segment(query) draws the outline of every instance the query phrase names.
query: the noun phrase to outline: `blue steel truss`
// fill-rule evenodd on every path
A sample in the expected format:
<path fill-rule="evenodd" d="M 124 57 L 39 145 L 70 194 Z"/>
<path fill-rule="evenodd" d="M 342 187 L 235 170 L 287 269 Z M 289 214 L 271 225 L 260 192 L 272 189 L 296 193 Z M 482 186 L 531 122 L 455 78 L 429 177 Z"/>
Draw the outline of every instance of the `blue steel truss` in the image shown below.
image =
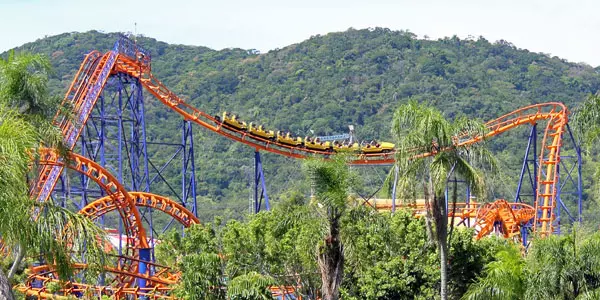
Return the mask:
<path fill-rule="evenodd" d="M 254 213 L 260 212 L 262 205 L 263 198 L 265 203 L 265 209 L 269 212 L 270 208 L 269 198 L 267 194 L 265 179 L 262 164 L 260 153 L 259 151 L 255 151 L 254 162 L 254 178 L 253 185 L 254 193 L 253 197 L 254 207 Z"/>
<path fill-rule="evenodd" d="M 560 158 L 557 175 L 558 180 L 555 186 L 556 194 L 554 214 L 555 218 L 553 224 L 554 234 L 560 234 L 562 226 L 581 222 L 583 194 L 582 189 L 582 176 L 581 172 L 582 162 L 580 143 L 573 135 L 569 125 L 566 125 L 566 131 L 563 135 L 562 146 L 559 154 Z M 523 160 L 522 168 L 520 174 L 514 201 L 524 203 L 535 206 L 537 188 L 541 179 L 538 176 L 540 165 L 537 150 L 540 147 L 538 135 L 537 124 L 533 124 L 528 135 L 528 142 Z M 534 224 L 532 219 L 530 223 L 522 227 L 522 237 L 524 245 L 527 245 L 527 238 Z"/>
<path fill-rule="evenodd" d="M 171 142 L 150 142 L 147 138 L 143 88 L 138 79 L 122 73 L 117 73 L 110 76 L 103 90 L 99 92 L 98 100 L 92 111 L 79 140 L 75 151 L 97 162 L 110 171 L 130 191 L 141 191 L 161 194 L 179 202 L 197 216 L 196 181 L 192 124 L 188 121 L 183 121 L 181 127 L 182 139 Z M 79 210 L 92 201 L 104 196 L 103 192 L 85 176 L 77 174 L 68 174 L 64 172 L 60 178 L 52 197 L 64 206 Z M 155 237 L 178 224 L 172 220 L 158 224 L 150 208 L 140 208 L 140 213 L 149 234 L 151 248 Z M 119 218 L 99 219 L 102 226 L 118 227 L 121 233 L 123 228 Z M 152 158 L 148 153 L 154 153 L 157 148 L 168 152 L 170 157 L 165 160 L 158 160 L 163 157 Z M 120 254 L 123 245 L 118 245 Z"/>

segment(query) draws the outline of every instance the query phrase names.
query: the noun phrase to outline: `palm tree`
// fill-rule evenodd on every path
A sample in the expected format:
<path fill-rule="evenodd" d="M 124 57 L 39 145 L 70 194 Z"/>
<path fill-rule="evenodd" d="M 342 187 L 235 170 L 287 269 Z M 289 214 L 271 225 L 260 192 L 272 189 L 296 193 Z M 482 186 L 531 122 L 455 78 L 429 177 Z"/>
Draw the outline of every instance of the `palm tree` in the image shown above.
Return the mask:
<path fill-rule="evenodd" d="M 542 239 L 534 240 L 526 258 L 527 282 L 527 288 L 524 298 L 533 299 L 575 299 L 587 293 L 600 288 L 600 258 L 598 254 L 600 250 L 600 234 L 583 235 L 578 229 L 574 229 L 571 233 L 559 236 L 555 235 Z"/>
<path fill-rule="evenodd" d="M 48 59 L 42 55 L 22 54 L 17 54 L 14 50 L 10 50 L 6 60 L 0 58 L 0 97 L 6 106 L 16 109 L 22 114 L 29 116 L 43 116 L 50 117 L 56 110 L 59 98 L 50 96 L 47 89 L 48 77 L 51 72 L 51 65 Z"/>
<path fill-rule="evenodd" d="M 559 236 L 555 235 L 541 239 L 534 239 L 525 259 L 520 252 L 516 245 L 511 245 L 495 254 L 495 260 L 485 267 L 484 275 L 477 282 L 470 286 L 468 291 L 462 298 L 466 300 L 489 299 L 597 299 L 600 294 L 600 258 L 598 254 L 600 250 L 600 234 L 596 233 L 581 237 L 579 230 L 575 229 L 571 233 Z"/>
<path fill-rule="evenodd" d="M 587 150 L 596 145 L 600 137 L 600 93 L 595 95 L 590 95 L 577 107 L 570 123 L 573 124 L 578 137 Z M 600 195 L 600 185 L 597 184 L 600 182 L 600 167 L 597 167 L 595 171 L 593 183 L 596 187 L 594 190 L 596 195 Z M 595 214 L 591 214 L 589 220 L 586 215 L 585 217 L 587 221 L 597 221 Z"/>
<path fill-rule="evenodd" d="M 494 300 L 515 299 L 513 300 L 523 299 L 526 290 L 525 261 L 521 255 L 520 249 L 514 244 L 508 244 L 505 248 L 499 251 L 495 255 L 495 260 L 487 264 L 484 270 L 485 276 L 481 277 L 478 281 L 470 286 L 469 289 L 462 299 L 467 300 L 491 299 Z"/>
<path fill-rule="evenodd" d="M 400 171 L 398 178 L 398 184 L 405 197 L 415 197 L 417 187 L 421 187 L 427 204 L 426 227 L 429 240 L 437 245 L 440 256 L 441 282 L 440 294 L 443 300 L 447 299 L 448 263 L 448 211 L 444 194 L 447 182 L 451 173 L 463 179 L 470 187 L 473 192 L 481 197 L 484 193 L 484 181 L 480 171 L 474 167 L 475 163 L 492 166 L 493 159 L 489 151 L 480 143 L 467 146 L 459 143 L 461 138 L 479 136 L 484 136 L 486 128 L 483 124 L 475 120 L 464 117 L 451 121 L 447 120 L 439 110 L 413 101 L 400 106 L 394 114 L 392 132 L 397 141 L 396 164 Z M 426 155 L 415 155 L 418 153 L 430 153 Z"/>
<path fill-rule="evenodd" d="M 338 156 L 328 160 L 324 160 L 310 159 L 305 162 L 304 166 L 310 178 L 316 202 L 315 207 L 324 220 L 324 225 L 325 233 L 322 242 L 317 245 L 317 258 L 322 280 L 322 297 L 326 300 L 337 300 L 339 297 L 339 290 L 341 285 L 344 272 L 344 245 L 341 238 L 341 220 L 348 208 L 348 191 L 354 180 L 353 173 L 348 169 L 346 157 Z"/>
<path fill-rule="evenodd" d="M 13 299 L 10 279 L 14 276 L 26 254 L 37 255 L 42 254 L 46 261 L 55 262 L 59 275 L 63 276 L 70 275 L 71 249 L 87 249 L 92 263 L 96 264 L 104 259 L 98 240 L 103 239 L 102 231 L 89 220 L 80 215 L 71 212 L 50 202 L 39 203 L 29 198 L 27 177 L 36 171 L 30 167 L 33 155 L 34 162 L 40 146 L 51 147 L 60 147 L 61 136 L 60 131 L 51 124 L 47 117 L 52 115 L 51 103 L 55 100 L 48 96 L 46 85 L 49 68 L 49 62 L 43 56 L 26 54 L 18 55 L 11 51 L 7 60 L 0 59 L 0 234 L 3 243 L 15 260 L 7 274 L 0 269 L 0 299 Z M 33 208 L 41 212 L 39 218 L 33 220 L 31 214 Z"/>

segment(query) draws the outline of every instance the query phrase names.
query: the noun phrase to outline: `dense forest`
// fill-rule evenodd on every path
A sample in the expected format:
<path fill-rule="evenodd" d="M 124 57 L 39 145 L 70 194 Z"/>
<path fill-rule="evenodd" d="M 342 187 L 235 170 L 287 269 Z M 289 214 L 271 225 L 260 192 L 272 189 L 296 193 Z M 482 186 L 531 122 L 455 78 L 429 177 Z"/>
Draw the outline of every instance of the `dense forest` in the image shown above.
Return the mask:
<path fill-rule="evenodd" d="M 138 37 L 137 42 L 152 53 L 152 72 L 178 95 L 195 106 L 211 114 L 227 111 L 237 112 L 242 119 L 261 123 L 272 129 L 286 129 L 300 136 L 347 133 L 349 124 L 355 125 L 358 139 L 391 139 L 390 123 L 395 107 L 412 99 L 434 105 L 450 118 L 460 115 L 490 120 L 520 107 L 534 103 L 560 101 L 572 108 L 589 94 L 596 93 L 600 87 L 599 69 L 583 64 L 572 63 L 560 58 L 520 49 L 505 40 L 490 42 L 483 37 L 464 39 L 454 37 L 435 40 L 420 39 L 411 32 L 374 28 L 319 35 L 293 45 L 263 53 L 250 49 L 229 49 L 217 50 L 195 46 L 172 45 L 145 37 Z M 199 128 L 195 132 L 197 178 L 201 220 L 212 220 L 213 216 L 238 217 L 248 212 L 249 181 L 247 176 L 253 166 L 253 150 Z M 46 54 L 50 59 L 55 70 L 49 85 L 53 95 L 64 95 L 84 55 L 92 50 L 110 50 L 118 35 L 92 31 L 84 33 L 67 33 L 42 39 L 22 46 L 16 50 Z M 514 189 L 523 158 L 527 132 L 523 128 L 493 140 L 489 144 L 503 166 L 490 188 L 494 197 L 514 198 Z M 281 195 L 296 192 L 307 193 L 306 183 L 297 172 L 300 162 L 266 153 L 263 157 L 268 192 L 275 203 Z M 181 121 L 178 115 L 167 110 L 147 93 L 146 110 L 148 137 L 153 142 L 179 142 Z M 373 180 L 364 182 L 363 193 L 376 191 L 387 170 L 381 167 L 365 167 L 357 170 Z M 150 156 L 158 164 L 168 159 L 170 149 L 149 147 Z M 177 184 L 179 168 L 165 170 Z M 173 192 L 159 186 L 157 192 L 168 196 Z"/>

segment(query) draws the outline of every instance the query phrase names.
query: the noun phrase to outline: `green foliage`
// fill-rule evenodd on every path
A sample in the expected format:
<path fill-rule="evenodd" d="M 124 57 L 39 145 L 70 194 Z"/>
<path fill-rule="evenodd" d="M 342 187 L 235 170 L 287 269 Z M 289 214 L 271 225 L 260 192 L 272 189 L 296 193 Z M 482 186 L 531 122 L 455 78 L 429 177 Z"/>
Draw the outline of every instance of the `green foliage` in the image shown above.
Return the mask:
<path fill-rule="evenodd" d="M 523 106 L 546 101 L 564 101 L 570 108 L 589 94 L 595 94 L 600 86 L 600 75 L 592 67 L 521 49 L 505 41 L 491 42 L 482 37 L 474 39 L 447 38 L 436 40 L 420 40 L 412 32 L 373 28 L 318 35 L 290 46 L 260 54 L 250 50 L 234 49 L 213 50 L 203 47 L 171 45 L 145 37 L 137 37 L 138 43 L 152 52 L 152 72 L 179 96 L 212 115 L 225 110 L 238 112 L 244 120 L 264 123 L 268 128 L 288 130 L 300 136 L 309 135 L 312 128 L 317 136 L 347 132 L 347 124 L 355 124 L 358 140 L 391 139 L 389 125 L 395 108 L 411 99 L 430 103 L 451 119 L 460 114 L 486 121 Z M 198 182 L 201 220 L 212 220 L 214 214 L 240 218 L 247 210 L 248 185 L 241 168 L 252 169 L 253 150 L 203 130 L 194 130 L 196 167 L 200 171 Z M 49 81 L 51 95 L 64 95 L 85 53 L 95 49 L 105 51 L 111 48 L 117 35 L 91 31 L 86 33 L 66 33 L 25 44 L 20 49 L 48 56 L 56 71 Z M 527 132 L 515 130 L 491 141 L 490 149 L 499 156 L 501 177 L 489 182 L 491 192 L 497 197 L 510 195 L 516 185 L 515 178 L 519 172 Z M 306 192 L 298 162 L 273 155 L 263 155 L 263 161 L 271 199 L 277 201 L 281 193 L 294 189 Z M 180 118 L 149 97 L 146 103 L 148 137 L 155 142 L 179 142 Z M 148 151 L 157 165 L 169 158 L 173 150 L 151 146 Z M 167 171 L 166 178 L 173 178 L 172 186 L 180 186 L 177 175 L 178 167 Z M 156 193 L 174 197 L 168 188 L 162 187 Z"/>
<path fill-rule="evenodd" d="M 425 299 L 433 297 L 436 293 L 435 288 L 439 279 L 439 272 L 436 267 L 437 259 L 434 250 L 427 244 L 423 221 L 416 219 L 408 211 L 399 211 L 395 214 L 378 213 L 363 207 L 354 210 L 349 214 L 355 216 L 344 219 L 344 240 L 349 249 L 348 253 L 345 279 L 342 289 L 342 298 L 347 299 Z"/>
<path fill-rule="evenodd" d="M 259 274 L 255 272 L 251 272 L 246 274 L 235 277 L 230 283 L 227 290 L 227 297 L 232 300 L 246 300 L 273 299 L 269 287 L 273 285 L 275 281 L 270 277 Z"/>
<path fill-rule="evenodd" d="M 495 256 L 496 260 L 489 263 L 485 268 L 485 272 L 486 276 L 481 278 L 477 283 L 471 286 L 463 298 L 472 300 L 479 299 L 522 299 L 526 288 L 526 275 L 523 269 L 525 265 L 525 260 L 521 257 L 520 250 L 514 245 L 509 245 L 504 249 L 500 250 Z"/>
<path fill-rule="evenodd" d="M 316 247 L 322 240 L 322 223 L 309 206 L 280 205 L 270 212 L 265 212 L 252 216 L 245 222 L 233 220 L 216 229 L 210 224 L 194 226 L 186 230 L 184 238 L 173 232 L 161 238 L 163 242 L 157 247 L 157 259 L 171 255 L 177 262 L 174 266 L 183 272 L 182 282 L 177 290 L 177 295 L 189 299 L 224 299 L 226 290 L 218 287 L 227 287 L 227 294 L 232 295 L 231 286 L 236 283 L 236 296 L 247 288 L 239 287 L 241 283 L 252 286 L 250 293 L 263 290 L 263 285 L 253 285 L 259 274 L 272 281 L 269 285 L 281 287 L 299 287 L 296 293 L 307 299 L 315 299 L 321 286 L 321 278 L 317 261 Z M 433 247 L 427 243 L 423 220 L 415 218 L 410 212 L 401 210 L 394 214 L 376 212 L 363 206 L 351 207 L 341 220 L 342 236 L 345 252 L 344 280 L 340 289 L 342 299 L 429 299 L 437 297 L 439 284 L 439 259 Z M 450 243 L 451 295 L 455 298 L 460 297 L 466 289 L 481 273 L 484 266 L 495 258 L 493 254 L 506 242 L 491 238 L 476 242 L 472 238 L 472 230 L 457 229 Z"/>
<path fill-rule="evenodd" d="M 335 209 L 342 215 L 348 204 L 348 193 L 350 188 L 356 181 L 356 175 L 350 171 L 347 165 L 347 158 L 341 155 L 337 155 L 328 160 L 316 159 L 308 159 L 303 165 L 305 172 L 308 176 L 312 187 L 314 190 L 314 195 L 317 201 L 328 209 Z"/>
<path fill-rule="evenodd" d="M 182 238 L 177 231 L 172 231 L 163 236 L 162 241 L 156 248 L 156 256 L 158 260 L 183 272 L 181 281 L 176 288 L 175 292 L 177 296 L 187 299 L 224 299 L 225 295 L 225 291 L 220 287 L 225 286 L 225 276 L 224 272 L 225 264 L 217 234 L 217 233 L 210 224 L 207 225 L 195 225 L 185 230 L 185 238 Z"/>
<path fill-rule="evenodd" d="M 40 54 L 32 55 L 18 55 L 14 50 L 10 50 L 7 60 L 0 59 L 0 99 L 3 105 L 13 108 L 26 115 L 36 115 L 48 117 L 56 110 L 57 102 L 58 97 L 50 97 L 48 90 L 48 75 L 51 74 L 51 65 L 49 60 L 44 56 Z"/>
<path fill-rule="evenodd" d="M 583 236 L 575 229 L 572 233 L 560 236 L 555 235 L 542 239 L 535 239 L 525 258 L 521 257 L 520 250 L 514 246 L 505 248 L 496 254 L 496 261 L 489 263 L 485 268 L 485 275 L 480 278 L 477 283 L 473 284 L 465 295 L 464 299 L 595 299 L 600 287 L 600 262 L 598 255 L 600 248 L 600 234 L 596 233 Z"/>
<path fill-rule="evenodd" d="M 0 60 L 0 217 L 0 236 L 14 258 L 13 265 L 7 275 L 10 279 L 18 271 L 25 256 L 42 254 L 45 260 L 55 264 L 57 273 L 65 279 L 71 274 L 72 251 L 85 252 L 91 267 L 90 273 L 98 274 L 101 262 L 106 260 L 99 242 L 105 240 L 104 233 L 87 218 L 56 205 L 51 202 L 40 203 L 30 198 L 28 178 L 35 178 L 38 169 L 30 166 L 37 158 L 41 144 L 47 147 L 61 147 L 61 135 L 59 129 L 51 125 L 47 117 L 52 114 L 53 99 L 48 96 L 46 86 L 50 63 L 44 57 L 37 55 L 11 53 L 7 60 Z"/>
<path fill-rule="evenodd" d="M 415 218 L 410 212 L 401 210 L 394 214 L 376 213 L 365 208 L 353 210 L 354 217 L 352 224 L 346 224 L 346 247 L 352 247 L 347 261 L 346 276 L 342 290 L 343 299 L 430 299 L 439 296 L 439 259 L 433 247 L 427 243 L 424 220 Z M 457 229 L 450 243 L 450 294 L 453 298 L 460 297 L 480 273 L 484 265 L 493 259 L 493 255 L 498 247 L 499 242 L 494 239 L 472 240 L 472 230 Z"/>

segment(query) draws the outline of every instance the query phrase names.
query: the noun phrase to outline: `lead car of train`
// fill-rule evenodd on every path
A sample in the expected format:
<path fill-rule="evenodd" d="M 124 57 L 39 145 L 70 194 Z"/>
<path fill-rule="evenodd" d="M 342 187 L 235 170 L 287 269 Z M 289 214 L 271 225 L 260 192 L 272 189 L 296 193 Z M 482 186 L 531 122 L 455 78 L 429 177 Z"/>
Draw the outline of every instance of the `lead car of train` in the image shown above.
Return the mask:
<path fill-rule="evenodd" d="M 257 137 L 261 139 L 273 141 L 290 146 L 297 147 L 303 147 L 312 150 L 331 152 L 361 152 L 366 154 L 373 153 L 388 153 L 394 151 L 394 143 L 370 141 L 372 142 L 353 143 L 334 141 L 335 142 L 322 141 L 318 138 L 308 136 L 304 138 L 293 136 L 289 131 L 279 131 L 267 130 L 261 125 L 257 125 L 253 123 L 248 124 L 242 120 L 235 114 L 225 112 L 220 116 L 214 116 L 218 122 L 236 130 L 248 132 L 252 136 Z"/>

